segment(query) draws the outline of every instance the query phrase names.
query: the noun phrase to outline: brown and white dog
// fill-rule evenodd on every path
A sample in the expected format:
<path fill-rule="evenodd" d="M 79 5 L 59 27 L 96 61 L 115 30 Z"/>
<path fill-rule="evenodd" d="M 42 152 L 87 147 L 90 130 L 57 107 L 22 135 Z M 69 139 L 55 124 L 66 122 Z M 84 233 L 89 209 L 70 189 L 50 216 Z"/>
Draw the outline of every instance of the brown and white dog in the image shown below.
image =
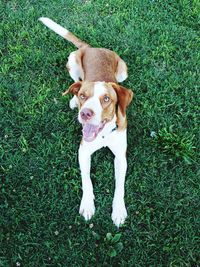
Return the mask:
<path fill-rule="evenodd" d="M 127 130 L 126 109 L 133 97 L 133 92 L 117 84 L 117 82 L 123 82 L 127 77 L 127 67 L 125 63 L 115 52 L 102 48 L 93 48 L 79 39 L 70 32 L 50 19 L 43 17 L 39 20 L 52 30 L 67 40 L 73 43 L 79 50 L 70 53 L 68 60 L 67 68 L 71 77 L 75 81 L 63 95 L 70 93 L 74 95 L 70 102 L 70 108 L 79 107 L 78 119 L 83 127 L 83 138 L 80 145 L 79 152 L 79 162 L 81 171 L 83 196 L 81 202 L 79 211 L 87 221 L 94 215 L 95 211 L 93 187 L 90 176 L 91 155 L 97 150 L 103 147 L 107 147 L 112 151 L 115 156 L 114 164 L 115 168 L 115 190 L 112 208 L 112 219 L 115 225 L 119 227 L 126 220 L 127 213 L 124 201 L 124 185 L 127 166 L 126 154 L 127 144 Z"/>

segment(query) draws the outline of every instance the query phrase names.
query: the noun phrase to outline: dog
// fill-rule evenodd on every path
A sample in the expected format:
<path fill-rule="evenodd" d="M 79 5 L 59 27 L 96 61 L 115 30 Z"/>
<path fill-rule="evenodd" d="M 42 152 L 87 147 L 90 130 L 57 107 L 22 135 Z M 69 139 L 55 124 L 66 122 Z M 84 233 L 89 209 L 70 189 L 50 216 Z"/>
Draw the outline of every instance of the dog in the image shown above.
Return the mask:
<path fill-rule="evenodd" d="M 132 100 L 133 96 L 132 90 L 125 88 L 117 83 L 124 81 L 128 76 L 126 63 L 113 51 L 103 48 L 94 48 L 78 38 L 66 29 L 56 23 L 49 18 L 41 17 L 39 20 L 49 28 L 61 36 L 75 45 L 78 49 L 70 54 L 66 66 L 74 83 L 62 94 L 65 95 L 69 93 L 74 95 L 70 102 L 71 109 L 78 107 L 78 120 L 82 125 L 82 130 L 83 136 L 78 153 L 79 163 L 81 172 L 83 193 L 79 211 L 80 214 L 87 220 L 91 219 L 95 212 L 93 187 L 90 175 L 91 155 L 97 150 L 103 147 L 108 147 L 113 153 L 115 157 L 114 161 L 115 175 L 115 189 L 112 207 L 112 219 L 117 228 L 124 223 L 127 216 L 127 212 L 124 200 L 124 186 L 127 167 L 126 151 L 127 149 L 127 128 L 126 109 Z"/>

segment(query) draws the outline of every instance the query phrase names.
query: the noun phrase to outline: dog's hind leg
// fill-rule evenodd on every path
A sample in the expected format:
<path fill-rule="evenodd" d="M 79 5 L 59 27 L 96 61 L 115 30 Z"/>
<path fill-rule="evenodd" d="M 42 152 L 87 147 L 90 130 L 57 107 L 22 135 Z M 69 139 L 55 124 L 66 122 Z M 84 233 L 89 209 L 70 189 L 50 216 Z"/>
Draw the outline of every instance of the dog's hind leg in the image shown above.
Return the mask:
<path fill-rule="evenodd" d="M 127 79 L 128 76 L 127 67 L 126 63 L 119 57 L 117 55 L 118 59 L 118 62 L 116 70 L 115 75 L 117 82 L 122 82 Z"/>
<path fill-rule="evenodd" d="M 82 51 L 80 50 L 76 50 L 78 51 L 71 52 L 68 58 L 68 61 L 66 66 L 72 79 L 76 82 L 84 79 L 84 73 L 83 71 L 81 58 L 82 56 Z"/>

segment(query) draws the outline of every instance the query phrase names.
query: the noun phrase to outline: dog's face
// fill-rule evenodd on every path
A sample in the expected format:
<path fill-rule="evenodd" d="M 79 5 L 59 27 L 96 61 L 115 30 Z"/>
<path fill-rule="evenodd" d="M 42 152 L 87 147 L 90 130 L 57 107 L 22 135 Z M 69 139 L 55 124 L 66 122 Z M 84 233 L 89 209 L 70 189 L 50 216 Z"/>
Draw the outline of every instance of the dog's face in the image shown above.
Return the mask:
<path fill-rule="evenodd" d="M 97 136 L 99 132 L 103 129 L 107 122 L 111 121 L 116 113 L 116 109 L 120 110 L 121 116 L 125 117 L 126 115 L 125 113 L 127 105 L 131 102 L 133 94 L 132 91 L 118 85 L 114 83 L 96 82 L 76 82 L 70 86 L 70 88 L 66 91 L 77 96 L 79 109 L 78 118 L 83 127 L 83 137 L 85 141 L 89 142 L 94 140 Z"/>

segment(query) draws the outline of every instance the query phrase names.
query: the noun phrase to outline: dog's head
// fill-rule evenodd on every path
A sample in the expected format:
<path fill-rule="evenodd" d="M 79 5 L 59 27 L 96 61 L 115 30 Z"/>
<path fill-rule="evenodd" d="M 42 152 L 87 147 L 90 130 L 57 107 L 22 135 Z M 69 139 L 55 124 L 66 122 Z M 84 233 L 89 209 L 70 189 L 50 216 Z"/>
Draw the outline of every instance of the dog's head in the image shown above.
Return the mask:
<path fill-rule="evenodd" d="M 94 140 L 98 134 L 104 127 L 108 122 L 112 120 L 116 113 L 118 127 L 125 128 L 126 126 L 126 108 L 130 103 L 132 99 L 133 95 L 132 91 L 114 83 L 98 82 L 77 82 L 72 84 L 69 88 L 64 94 L 71 93 L 77 96 L 79 109 L 78 118 L 79 122 L 83 125 L 83 137 L 85 141 L 89 142 Z"/>

